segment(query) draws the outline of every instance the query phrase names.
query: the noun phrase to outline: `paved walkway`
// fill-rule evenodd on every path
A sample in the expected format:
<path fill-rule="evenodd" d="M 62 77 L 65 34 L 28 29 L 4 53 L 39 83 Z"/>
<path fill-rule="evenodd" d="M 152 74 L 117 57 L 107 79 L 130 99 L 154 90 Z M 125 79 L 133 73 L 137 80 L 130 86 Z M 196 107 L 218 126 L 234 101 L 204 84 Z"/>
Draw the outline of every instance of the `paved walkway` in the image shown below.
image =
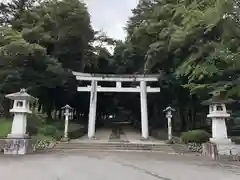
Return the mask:
<path fill-rule="evenodd" d="M 130 127 L 128 128 L 126 128 L 123 130 L 125 134 L 127 140 L 131 143 L 146 144 L 153 144 L 151 143 L 158 144 L 162 144 L 165 142 L 156 139 L 150 136 L 149 136 L 148 140 L 140 140 L 142 139 L 141 134 L 141 133 L 135 130 Z"/>
<path fill-rule="evenodd" d="M 108 141 L 109 138 L 112 131 L 111 129 L 104 128 L 102 129 L 97 129 L 95 133 L 95 141 Z M 70 141 L 89 141 L 88 134 L 85 134 L 84 136 L 78 139 L 72 140 Z"/>
<path fill-rule="evenodd" d="M 86 152 L 84 153 L 72 153 L 52 154 L 32 155 L 21 157 L 0 157 L 0 169 L 1 179 L 6 180 L 81 180 L 123 180 L 193 180 L 191 179 L 198 180 L 206 179 L 217 180 L 240 180 L 240 169 L 232 167 L 225 167 L 220 164 L 195 157 L 186 157 L 169 155 L 158 153 L 112 153 L 94 153 Z"/>
<path fill-rule="evenodd" d="M 127 141 L 131 142 L 129 143 L 144 144 L 162 144 L 165 142 L 157 140 L 150 136 L 148 140 L 141 140 L 141 133 L 137 131 L 131 127 L 127 127 L 123 129 L 124 132 L 125 133 L 120 135 L 120 140 Z M 109 142 L 109 138 L 111 134 L 112 130 L 107 128 L 103 128 L 101 129 L 97 129 L 95 134 L 95 138 L 94 141 L 96 142 Z M 76 140 L 71 140 L 72 142 L 83 141 L 92 141 L 94 140 L 89 140 L 87 133 L 86 135 Z"/>

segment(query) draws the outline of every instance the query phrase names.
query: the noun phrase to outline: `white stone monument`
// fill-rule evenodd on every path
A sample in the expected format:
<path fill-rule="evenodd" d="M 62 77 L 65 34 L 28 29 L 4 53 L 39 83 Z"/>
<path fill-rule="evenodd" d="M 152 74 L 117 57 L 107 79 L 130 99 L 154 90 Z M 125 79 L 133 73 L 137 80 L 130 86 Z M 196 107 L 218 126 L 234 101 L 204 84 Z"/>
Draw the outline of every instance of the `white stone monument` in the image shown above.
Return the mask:
<path fill-rule="evenodd" d="M 171 141 L 172 139 L 172 116 L 173 118 L 172 113 L 173 112 L 176 110 L 169 106 L 162 112 L 166 112 L 166 117 L 168 121 L 168 140 Z"/>
<path fill-rule="evenodd" d="M 63 139 L 64 141 L 68 141 L 69 140 L 68 136 L 68 132 L 69 120 L 70 115 L 71 117 L 71 112 L 73 108 L 72 108 L 68 105 L 65 106 L 61 108 L 64 110 L 65 122 L 64 136 Z"/>
<path fill-rule="evenodd" d="M 13 100 L 13 108 L 9 111 L 14 114 L 11 131 L 7 138 L 7 146 L 4 151 L 4 154 L 14 154 L 23 155 L 27 153 L 28 146 L 29 140 L 28 134 L 26 133 L 27 123 L 27 115 L 33 113 L 30 109 L 30 103 L 36 101 L 37 99 L 27 93 L 25 89 L 21 89 L 20 92 L 10 94 L 6 95 L 6 98 Z"/>

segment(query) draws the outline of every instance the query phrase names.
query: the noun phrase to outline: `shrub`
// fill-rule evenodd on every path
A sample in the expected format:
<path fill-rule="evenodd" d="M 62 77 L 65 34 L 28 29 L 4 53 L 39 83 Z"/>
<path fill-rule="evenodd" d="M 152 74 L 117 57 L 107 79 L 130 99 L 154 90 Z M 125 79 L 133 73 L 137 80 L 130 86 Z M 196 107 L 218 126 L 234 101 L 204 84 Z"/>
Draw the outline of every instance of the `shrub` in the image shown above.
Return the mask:
<path fill-rule="evenodd" d="M 198 143 L 203 143 L 209 141 L 209 139 L 211 136 L 209 133 L 203 130 L 190 130 L 192 131 L 184 132 L 183 132 L 181 136 L 181 140 L 185 143 L 193 143 L 191 142 Z"/>
<path fill-rule="evenodd" d="M 41 128 L 40 129 L 40 134 L 42 134 L 46 136 L 48 136 L 55 137 L 58 132 L 57 128 L 55 126 L 51 125 L 46 125 Z"/>
<path fill-rule="evenodd" d="M 27 126 L 27 132 L 30 136 L 35 135 L 37 134 L 40 127 L 42 125 L 44 121 L 44 119 L 43 119 L 39 116 L 35 114 L 31 114 L 33 115 L 28 115 Z"/>

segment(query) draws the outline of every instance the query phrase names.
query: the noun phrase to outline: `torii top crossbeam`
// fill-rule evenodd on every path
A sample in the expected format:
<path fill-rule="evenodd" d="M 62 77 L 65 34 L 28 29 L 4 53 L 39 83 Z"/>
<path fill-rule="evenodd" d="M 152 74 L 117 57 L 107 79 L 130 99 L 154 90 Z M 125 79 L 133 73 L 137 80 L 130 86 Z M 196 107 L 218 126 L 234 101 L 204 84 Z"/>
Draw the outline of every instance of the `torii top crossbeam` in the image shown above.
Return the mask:
<path fill-rule="evenodd" d="M 99 81 L 113 81 L 118 82 L 116 81 L 123 82 L 141 81 L 147 81 L 149 82 L 158 81 L 158 80 L 160 76 L 159 74 L 141 75 L 129 75 L 123 74 L 125 75 L 117 74 L 93 74 L 87 73 L 73 72 L 73 75 L 77 77 L 76 78 L 77 80 L 90 81 L 94 80 Z"/>

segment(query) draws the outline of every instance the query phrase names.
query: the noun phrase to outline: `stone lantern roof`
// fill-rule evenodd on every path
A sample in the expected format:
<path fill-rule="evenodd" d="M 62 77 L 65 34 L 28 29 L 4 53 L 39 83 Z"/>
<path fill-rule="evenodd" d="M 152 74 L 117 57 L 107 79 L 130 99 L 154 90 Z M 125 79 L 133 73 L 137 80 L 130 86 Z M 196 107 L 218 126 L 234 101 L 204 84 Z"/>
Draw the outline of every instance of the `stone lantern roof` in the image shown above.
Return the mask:
<path fill-rule="evenodd" d="M 169 106 L 167 108 L 163 110 L 163 112 L 172 111 L 176 111 L 176 110 Z"/>
<path fill-rule="evenodd" d="M 74 108 L 70 107 L 68 104 L 63 107 L 61 108 L 63 109 L 67 109 L 72 110 Z"/>
<path fill-rule="evenodd" d="M 26 89 L 21 89 L 20 91 L 16 93 L 12 93 L 5 96 L 5 97 L 10 99 L 13 100 L 27 100 L 31 102 L 33 102 L 37 100 L 38 99 L 32 96 L 26 92 Z"/>
<path fill-rule="evenodd" d="M 212 94 L 212 98 L 209 99 L 202 102 L 202 105 L 206 105 L 217 104 L 230 104 L 236 101 L 232 99 L 226 97 L 226 93 L 224 92 L 217 92 L 219 93 L 214 93 Z"/>

